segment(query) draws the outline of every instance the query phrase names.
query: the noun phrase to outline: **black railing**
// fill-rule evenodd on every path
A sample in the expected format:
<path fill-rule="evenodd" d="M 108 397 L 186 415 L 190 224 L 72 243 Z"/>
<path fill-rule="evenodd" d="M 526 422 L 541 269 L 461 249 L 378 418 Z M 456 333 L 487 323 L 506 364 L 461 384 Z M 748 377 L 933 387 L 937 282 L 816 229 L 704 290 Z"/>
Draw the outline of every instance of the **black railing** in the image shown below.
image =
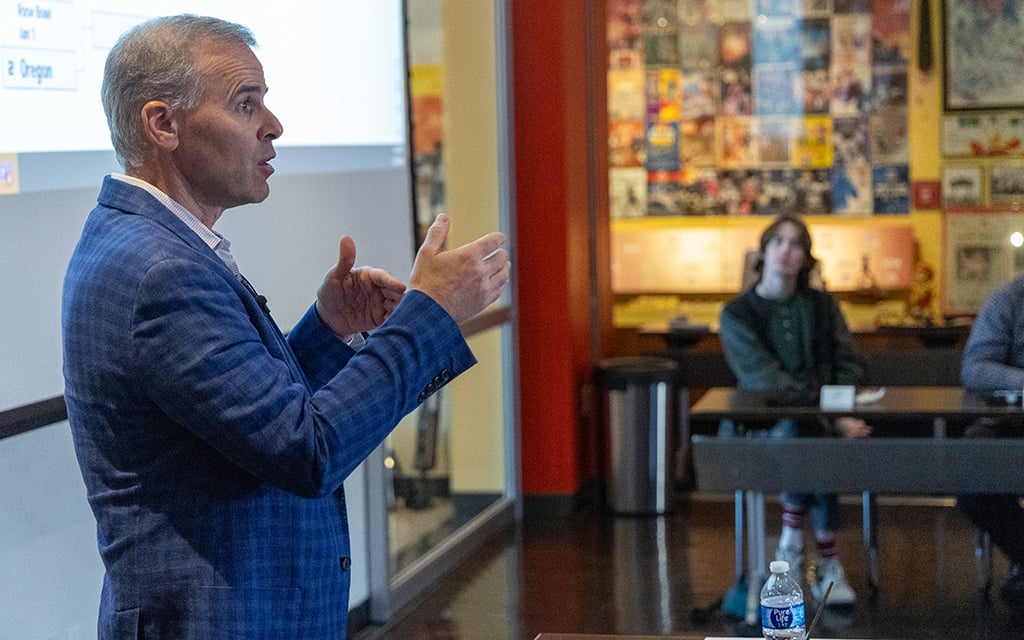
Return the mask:
<path fill-rule="evenodd" d="M 38 428 L 61 422 L 67 419 L 66 405 L 62 395 L 0 412 L 0 440 Z"/>
<path fill-rule="evenodd" d="M 62 395 L 0 412 L 0 440 L 32 430 L 67 420 L 66 404 Z M 479 314 L 461 325 L 462 332 L 467 337 L 511 321 L 511 310 L 499 307 Z"/>

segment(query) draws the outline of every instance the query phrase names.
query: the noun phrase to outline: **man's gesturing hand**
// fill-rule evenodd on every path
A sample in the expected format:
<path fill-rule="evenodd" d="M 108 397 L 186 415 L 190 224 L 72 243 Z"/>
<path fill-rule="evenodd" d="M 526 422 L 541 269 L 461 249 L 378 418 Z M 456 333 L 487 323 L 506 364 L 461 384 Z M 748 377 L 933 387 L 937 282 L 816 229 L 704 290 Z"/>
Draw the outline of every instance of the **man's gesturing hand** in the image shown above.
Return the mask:
<path fill-rule="evenodd" d="M 507 251 L 502 247 L 506 237 L 500 232 L 489 233 L 474 241 L 450 250 L 445 247 L 450 226 L 450 218 L 445 214 L 440 214 L 428 230 L 425 241 L 418 252 L 410 279 L 410 288 L 422 291 L 442 306 L 457 323 L 461 323 L 477 314 L 498 298 L 507 284 L 511 268 Z"/>
<path fill-rule="evenodd" d="M 377 328 L 398 304 L 405 292 L 405 285 L 389 273 L 381 269 L 366 267 L 353 268 L 356 254 L 355 244 L 351 237 L 343 236 L 339 243 L 339 256 L 337 264 L 328 271 L 317 292 L 316 309 L 322 320 L 338 335 L 348 335 Z"/>

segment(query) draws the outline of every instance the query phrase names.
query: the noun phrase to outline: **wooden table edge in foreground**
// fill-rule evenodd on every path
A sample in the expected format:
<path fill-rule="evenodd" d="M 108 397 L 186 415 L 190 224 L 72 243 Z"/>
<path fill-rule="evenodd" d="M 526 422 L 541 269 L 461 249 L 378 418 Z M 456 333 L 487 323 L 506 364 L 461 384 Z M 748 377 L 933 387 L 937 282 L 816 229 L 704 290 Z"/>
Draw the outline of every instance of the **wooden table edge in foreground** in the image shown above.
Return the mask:
<path fill-rule="evenodd" d="M 534 640 L 750 640 L 749 638 L 714 636 L 688 635 L 656 636 L 644 635 L 631 635 L 589 634 L 555 633 L 542 633 L 536 636 Z"/>
<path fill-rule="evenodd" d="M 630 635 L 590 634 L 553 633 L 542 633 L 536 636 L 535 640 L 742 640 L 738 638 L 734 639 L 730 638 L 711 638 L 700 635 L 672 636 Z"/>

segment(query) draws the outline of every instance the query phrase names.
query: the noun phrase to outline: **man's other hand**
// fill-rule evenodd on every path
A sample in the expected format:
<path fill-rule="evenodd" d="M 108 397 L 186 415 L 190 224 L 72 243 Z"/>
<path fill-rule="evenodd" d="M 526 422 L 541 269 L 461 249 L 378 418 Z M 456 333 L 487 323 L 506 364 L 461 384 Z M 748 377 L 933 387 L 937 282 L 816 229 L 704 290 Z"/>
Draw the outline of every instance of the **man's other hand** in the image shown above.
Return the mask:
<path fill-rule="evenodd" d="M 447 214 L 440 214 L 429 229 L 424 242 L 417 254 L 410 280 L 410 289 L 419 290 L 428 295 L 444 308 L 457 323 L 465 322 L 499 298 L 509 279 L 511 268 L 507 252 L 503 247 L 506 237 L 500 232 L 492 232 L 462 246 L 449 250 L 446 245 L 451 222 Z"/>

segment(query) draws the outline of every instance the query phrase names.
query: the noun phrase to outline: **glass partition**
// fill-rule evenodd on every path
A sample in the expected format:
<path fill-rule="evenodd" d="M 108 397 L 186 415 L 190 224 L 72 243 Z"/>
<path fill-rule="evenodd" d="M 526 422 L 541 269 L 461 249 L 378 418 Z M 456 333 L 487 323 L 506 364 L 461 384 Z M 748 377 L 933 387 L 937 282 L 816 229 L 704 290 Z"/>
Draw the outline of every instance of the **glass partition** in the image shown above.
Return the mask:
<path fill-rule="evenodd" d="M 383 623 L 496 532 L 514 523 L 519 510 L 517 458 L 516 369 L 513 290 L 512 286 L 502 299 L 461 327 L 479 363 L 446 386 L 399 425 L 385 443 L 379 466 L 371 467 L 369 483 L 378 485 L 377 499 L 371 496 L 369 528 L 382 534 L 371 539 L 370 618 Z M 419 238 L 437 214 L 444 210 L 453 220 L 447 246 L 456 247 L 497 229 L 513 239 L 512 227 L 506 85 L 505 0 L 481 3 L 476 0 L 420 0 L 407 4 L 410 89 L 416 220 Z"/>
<path fill-rule="evenodd" d="M 506 492 L 504 440 L 503 361 L 500 329 L 493 329 L 468 339 L 480 363 L 452 382 L 402 422 L 391 436 L 385 464 L 391 474 L 388 526 L 390 542 L 389 571 L 396 577 L 415 564 L 450 535 L 503 497 Z"/>

